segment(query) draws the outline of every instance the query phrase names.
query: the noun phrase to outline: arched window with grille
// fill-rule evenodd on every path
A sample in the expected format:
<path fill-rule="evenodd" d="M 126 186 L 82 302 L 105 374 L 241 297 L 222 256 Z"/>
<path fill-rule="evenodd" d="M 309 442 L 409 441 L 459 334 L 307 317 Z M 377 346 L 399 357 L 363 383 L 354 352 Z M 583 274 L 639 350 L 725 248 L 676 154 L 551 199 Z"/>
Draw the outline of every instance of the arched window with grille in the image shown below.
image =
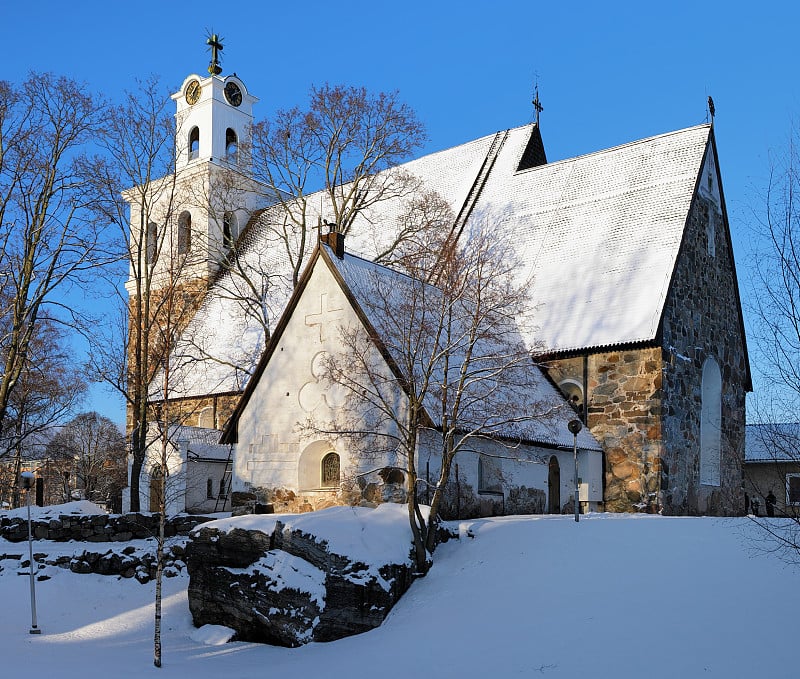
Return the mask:
<path fill-rule="evenodd" d="M 340 481 L 340 459 L 338 454 L 334 452 L 329 452 L 321 459 L 321 482 L 320 486 L 323 488 L 334 487 L 338 486 Z"/>

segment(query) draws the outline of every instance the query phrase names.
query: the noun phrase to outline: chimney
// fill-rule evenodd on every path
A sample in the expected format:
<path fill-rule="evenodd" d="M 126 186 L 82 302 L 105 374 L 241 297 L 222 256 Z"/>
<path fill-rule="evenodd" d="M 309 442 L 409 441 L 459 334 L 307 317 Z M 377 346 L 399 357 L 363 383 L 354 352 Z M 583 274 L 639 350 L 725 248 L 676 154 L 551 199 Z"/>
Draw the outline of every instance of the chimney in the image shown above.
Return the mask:
<path fill-rule="evenodd" d="M 330 228 L 329 232 L 324 235 L 320 229 L 320 242 L 325 244 L 332 249 L 337 258 L 343 259 L 344 253 L 344 247 L 345 235 L 336 229 L 336 225 L 327 222 L 324 224 Z"/>

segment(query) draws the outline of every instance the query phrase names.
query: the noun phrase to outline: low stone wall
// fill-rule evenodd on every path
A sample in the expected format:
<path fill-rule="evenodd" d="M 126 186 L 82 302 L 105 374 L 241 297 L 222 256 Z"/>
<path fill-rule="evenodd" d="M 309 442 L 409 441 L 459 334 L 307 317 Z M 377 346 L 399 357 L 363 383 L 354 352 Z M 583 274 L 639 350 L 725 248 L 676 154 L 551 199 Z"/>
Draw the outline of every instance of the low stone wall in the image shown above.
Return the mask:
<path fill-rule="evenodd" d="M 48 565 L 68 570 L 74 573 L 85 574 L 91 573 L 126 578 L 134 578 L 143 584 L 155 578 L 157 568 L 155 550 L 155 545 L 151 543 L 141 547 L 129 546 L 115 550 L 109 549 L 102 552 L 87 550 L 71 555 L 63 555 L 53 556 L 38 552 L 33 554 L 37 581 L 43 581 L 51 578 L 45 569 Z M 183 573 L 186 568 L 184 561 L 184 543 L 174 544 L 165 546 L 164 559 L 164 577 L 174 577 Z M 19 569 L 20 574 L 27 576 L 30 562 L 22 549 L 15 552 L 0 553 L 0 573 L 4 568 Z"/>
<path fill-rule="evenodd" d="M 72 540 L 90 542 L 126 542 L 130 540 L 155 537 L 158 532 L 159 514 L 152 514 L 133 513 L 121 515 L 61 515 L 56 518 L 41 519 L 32 521 L 32 531 L 34 539 L 64 542 Z M 192 515 L 180 515 L 167 518 L 165 526 L 165 537 L 187 536 L 192 529 L 199 524 L 212 520 L 208 517 Z M 28 526 L 27 519 L 1 517 L 0 522 L 0 537 L 11 542 L 20 542 L 28 539 Z"/>

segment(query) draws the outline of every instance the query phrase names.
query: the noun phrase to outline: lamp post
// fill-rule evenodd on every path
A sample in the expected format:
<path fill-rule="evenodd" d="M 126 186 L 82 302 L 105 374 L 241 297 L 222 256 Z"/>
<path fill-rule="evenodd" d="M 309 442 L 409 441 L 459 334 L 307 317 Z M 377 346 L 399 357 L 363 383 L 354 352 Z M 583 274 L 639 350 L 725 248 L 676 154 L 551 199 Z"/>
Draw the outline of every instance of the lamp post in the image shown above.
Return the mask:
<path fill-rule="evenodd" d="M 23 472 L 20 476 L 22 486 L 26 490 L 27 504 L 28 537 L 29 551 L 30 579 L 31 605 L 31 627 L 29 631 L 30 634 L 40 634 L 41 630 L 37 624 L 35 590 L 34 562 L 32 550 L 32 533 L 31 510 L 31 491 L 35 482 L 35 478 L 33 472 Z"/>
<path fill-rule="evenodd" d="M 583 427 L 582 422 L 578 419 L 573 419 L 569 421 L 568 426 L 569 431 L 573 434 L 574 472 L 574 495 L 575 521 L 579 523 L 579 513 L 580 509 L 579 502 L 578 460 L 577 453 L 577 436 Z"/>

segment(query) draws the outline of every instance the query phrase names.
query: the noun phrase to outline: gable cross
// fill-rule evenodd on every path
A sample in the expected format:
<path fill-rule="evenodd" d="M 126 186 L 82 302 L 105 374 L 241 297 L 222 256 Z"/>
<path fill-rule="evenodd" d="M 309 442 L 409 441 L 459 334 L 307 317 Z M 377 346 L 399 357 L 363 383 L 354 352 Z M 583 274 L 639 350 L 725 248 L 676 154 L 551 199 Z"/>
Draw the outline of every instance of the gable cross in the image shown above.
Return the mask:
<path fill-rule="evenodd" d="M 340 317 L 339 313 L 343 308 L 330 308 L 331 303 L 327 292 L 322 292 L 320 296 L 320 313 L 309 314 L 305 316 L 305 324 L 309 327 L 319 326 L 320 343 L 326 340 L 325 328 L 330 322 Z"/>

